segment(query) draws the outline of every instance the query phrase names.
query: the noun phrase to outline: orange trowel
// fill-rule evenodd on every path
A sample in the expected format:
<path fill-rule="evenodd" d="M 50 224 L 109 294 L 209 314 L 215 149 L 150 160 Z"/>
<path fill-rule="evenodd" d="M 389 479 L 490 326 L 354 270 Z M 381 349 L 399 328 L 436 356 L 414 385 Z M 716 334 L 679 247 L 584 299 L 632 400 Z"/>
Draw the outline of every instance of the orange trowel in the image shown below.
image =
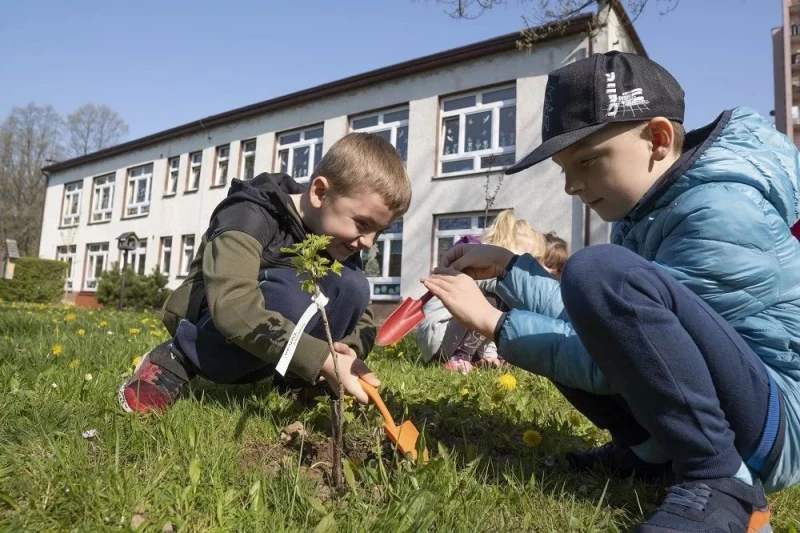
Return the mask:
<path fill-rule="evenodd" d="M 396 444 L 398 450 L 404 455 L 411 454 L 412 459 L 416 461 L 418 456 L 417 449 L 417 444 L 419 437 L 419 431 L 410 420 L 405 420 L 400 426 L 396 426 L 391 415 L 379 394 L 377 389 L 362 379 L 360 379 L 360 384 L 371 400 L 376 406 L 384 420 L 384 431 L 391 441 Z M 423 451 L 423 462 L 426 464 L 429 458 L 427 447 Z"/>
<path fill-rule="evenodd" d="M 402 339 L 407 334 L 418 324 L 423 320 L 425 316 L 422 310 L 424 305 L 434 296 L 429 290 L 418 300 L 407 298 L 398 306 L 384 322 L 379 329 L 377 336 L 376 343 L 379 346 L 387 346 Z"/>

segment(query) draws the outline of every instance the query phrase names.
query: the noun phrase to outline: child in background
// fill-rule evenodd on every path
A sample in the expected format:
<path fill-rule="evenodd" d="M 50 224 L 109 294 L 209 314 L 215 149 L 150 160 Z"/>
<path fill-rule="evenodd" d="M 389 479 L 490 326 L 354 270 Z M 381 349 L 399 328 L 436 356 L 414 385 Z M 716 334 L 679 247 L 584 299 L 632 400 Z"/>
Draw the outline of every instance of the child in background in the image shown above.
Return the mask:
<path fill-rule="evenodd" d="M 493 366 L 505 366 L 504 360 L 498 354 L 496 344 L 477 332 L 468 329 L 456 321 L 452 320 L 452 316 L 444 307 L 438 298 L 433 298 L 424 308 L 425 317 L 417 330 L 418 343 L 425 363 L 434 359 L 444 362 L 443 369 L 465 373 L 471 371 L 474 364 Z M 513 210 L 509 209 L 500 213 L 493 224 L 486 230 L 480 240 L 473 236 L 466 236 L 454 244 L 480 243 L 493 244 L 518 253 L 528 253 L 540 261 L 544 259 L 547 247 L 546 238 L 527 221 L 516 219 Z M 501 301 L 494 293 L 495 280 L 477 282 L 486 298 L 494 307 L 499 308 L 503 305 Z"/>
<path fill-rule="evenodd" d="M 566 263 L 569 256 L 569 251 L 566 241 L 557 236 L 555 232 L 550 232 L 544 235 L 547 244 L 543 264 L 548 271 L 555 279 L 560 280 L 563 268 Z"/>

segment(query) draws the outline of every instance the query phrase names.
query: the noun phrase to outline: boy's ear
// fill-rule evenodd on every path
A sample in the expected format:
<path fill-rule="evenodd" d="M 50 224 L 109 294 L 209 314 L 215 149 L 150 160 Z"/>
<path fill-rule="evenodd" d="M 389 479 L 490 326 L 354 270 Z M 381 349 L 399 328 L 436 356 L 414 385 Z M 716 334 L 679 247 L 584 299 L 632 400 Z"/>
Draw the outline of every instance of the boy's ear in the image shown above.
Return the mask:
<path fill-rule="evenodd" d="M 651 144 L 653 157 L 656 161 L 661 161 L 665 159 L 674 152 L 673 146 L 675 139 L 675 132 L 672 123 L 667 119 L 663 117 L 657 117 L 650 120 L 645 129 L 645 135 Z"/>
<path fill-rule="evenodd" d="M 312 206 L 317 209 L 321 207 L 326 196 L 330 194 L 330 184 L 326 178 L 322 176 L 316 176 L 309 185 L 309 200 Z"/>

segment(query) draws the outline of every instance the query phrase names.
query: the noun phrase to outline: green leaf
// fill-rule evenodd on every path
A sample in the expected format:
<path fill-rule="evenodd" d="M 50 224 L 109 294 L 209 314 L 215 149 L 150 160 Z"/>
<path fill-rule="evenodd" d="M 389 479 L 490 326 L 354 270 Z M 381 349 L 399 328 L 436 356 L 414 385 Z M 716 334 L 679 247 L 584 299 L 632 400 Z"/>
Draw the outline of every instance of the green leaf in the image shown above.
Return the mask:
<path fill-rule="evenodd" d="M 20 507 L 13 498 L 12 498 L 7 494 L 3 492 L 0 492 L 0 501 L 4 502 L 14 509 L 14 510 L 18 512 L 20 511 Z"/>
<path fill-rule="evenodd" d="M 202 467 L 201 461 L 196 457 L 192 459 L 189 465 L 189 475 L 192 486 L 193 485 L 197 484 L 201 475 Z"/>
<path fill-rule="evenodd" d="M 20 386 L 20 382 L 16 374 L 15 374 L 10 378 L 9 383 L 10 392 L 13 394 L 19 391 Z"/>
<path fill-rule="evenodd" d="M 321 501 L 312 495 L 308 495 L 307 500 L 309 504 L 314 510 L 323 515 L 327 514 L 327 510 Z"/>
<path fill-rule="evenodd" d="M 251 486 L 249 490 L 250 506 L 255 510 L 259 510 L 261 503 L 261 481 L 257 479 Z"/>
<path fill-rule="evenodd" d="M 332 264 L 331 270 L 334 274 L 341 275 L 343 265 L 337 260 L 338 261 L 334 261 L 333 266 Z"/>
<path fill-rule="evenodd" d="M 325 533 L 336 530 L 336 525 L 335 518 L 333 513 L 329 513 L 321 519 L 313 531 L 315 533 Z"/>
<path fill-rule="evenodd" d="M 356 482 L 354 472 L 350 461 L 344 458 L 343 463 L 343 473 L 346 481 L 349 486 L 354 489 L 356 488 Z"/>

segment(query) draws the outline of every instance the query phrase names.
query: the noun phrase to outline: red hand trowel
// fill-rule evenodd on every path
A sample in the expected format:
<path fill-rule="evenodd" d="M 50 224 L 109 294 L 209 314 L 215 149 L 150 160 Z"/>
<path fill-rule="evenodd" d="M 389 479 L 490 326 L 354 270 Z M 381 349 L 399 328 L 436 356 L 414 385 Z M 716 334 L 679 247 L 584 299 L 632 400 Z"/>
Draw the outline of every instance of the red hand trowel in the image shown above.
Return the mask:
<path fill-rule="evenodd" d="M 407 297 L 391 314 L 380 327 L 377 336 L 376 344 L 379 346 L 387 346 L 400 340 L 414 328 L 425 316 L 422 310 L 423 306 L 434 296 L 429 290 L 420 299 L 416 300 Z"/>
<path fill-rule="evenodd" d="M 400 426 L 396 426 L 390 413 L 381 398 L 376 388 L 371 385 L 362 379 L 360 379 L 360 384 L 371 400 L 374 403 L 384 419 L 384 431 L 391 441 L 396 444 L 398 450 L 403 455 L 411 454 L 412 459 L 416 460 L 418 456 L 417 449 L 417 442 L 419 438 L 419 432 L 410 420 L 405 420 Z M 427 463 L 429 458 L 427 448 L 424 448 L 422 457 L 424 463 Z"/>

